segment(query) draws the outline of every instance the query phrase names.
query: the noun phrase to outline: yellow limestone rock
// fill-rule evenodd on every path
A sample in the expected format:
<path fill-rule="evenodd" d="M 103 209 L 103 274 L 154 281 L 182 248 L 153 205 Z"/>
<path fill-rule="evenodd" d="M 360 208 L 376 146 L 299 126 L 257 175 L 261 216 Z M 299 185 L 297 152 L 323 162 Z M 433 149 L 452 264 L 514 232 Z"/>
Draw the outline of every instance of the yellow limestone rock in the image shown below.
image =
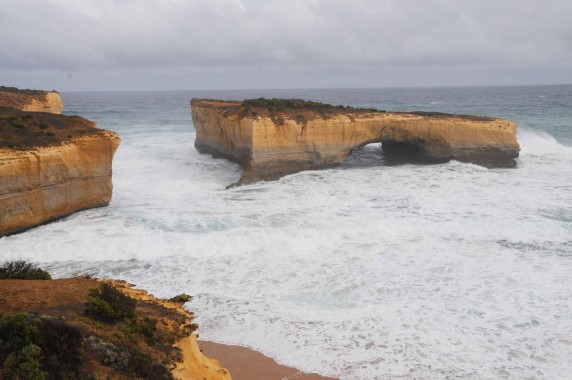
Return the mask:
<path fill-rule="evenodd" d="M 510 121 L 493 117 L 415 112 L 411 113 L 391 112 L 335 106 L 299 100 L 265 99 L 256 99 L 239 102 L 198 99 L 192 99 L 191 104 L 193 121 L 196 131 L 195 147 L 202 153 L 208 153 L 239 162 L 244 170 L 239 184 L 249 183 L 263 179 L 275 179 L 287 174 L 303 170 L 325 168 L 340 164 L 355 149 L 371 143 L 381 142 L 387 156 L 407 155 L 431 162 L 441 162 L 453 159 L 493 167 L 513 167 L 520 149 L 516 137 L 517 125 Z"/>
<path fill-rule="evenodd" d="M 232 380 L 231 375 L 227 369 L 221 367 L 219 362 L 215 359 L 207 357 L 201 351 L 197 341 L 197 334 L 193 332 L 189 332 L 188 329 L 192 322 L 194 317 L 192 313 L 183 308 L 185 300 L 163 300 L 155 298 L 144 290 L 134 288 L 129 284 L 123 281 L 111 280 L 111 284 L 120 289 L 126 294 L 136 299 L 147 301 L 157 304 L 171 311 L 171 317 L 161 321 L 166 326 L 170 326 L 172 330 L 178 330 L 174 346 L 181 350 L 181 357 L 172 368 L 171 373 L 176 380 Z"/>
<path fill-rule="evenodd" d="M 63 102 L 58 92 L 54 91 L 28 90 L 20 90 L 15 88 L 0 86 L 0 106 L 9 107 L 31 112 L 45 112 L 61 114 L 63 106 Z"/>
<path fill-rule="evenodd" d="M 176 346 L 181 349 L 183 361 L 177 364 L 176 368 L 172 372 L 175 379 L 188 380 L 232 380 L 229 371 L 221 367 L 219 362 L 215 359 L 206 357 L 201 351 L 197 342 L 195 333 L 190 335 L 177 341 Z"/>
<path fill-rule="evenodd" d="M 67 116 L 45 113 L 24 112 L 11 108 L 0 108 L 0 236 L 20 231 L 69 214 L 80 210 L 108 205 L 112 195 L 112 158 L 121 141 L 116 133 L 95 128 L 95 123 L 77 116 Z"/>

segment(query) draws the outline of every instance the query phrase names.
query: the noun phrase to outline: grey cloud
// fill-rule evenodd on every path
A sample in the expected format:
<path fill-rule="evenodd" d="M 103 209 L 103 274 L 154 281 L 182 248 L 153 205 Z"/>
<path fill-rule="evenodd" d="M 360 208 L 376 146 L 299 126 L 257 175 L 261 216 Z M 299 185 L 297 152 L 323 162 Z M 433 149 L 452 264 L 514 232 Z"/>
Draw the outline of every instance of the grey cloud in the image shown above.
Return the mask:
<path fill-rule="evenodd" d="M 209 70 L 216 68 L 240 69 L 256 67 L 275 70 L 352 70 L 361 68 L 450 66 L 455 67 L 508 69 L 529 67 L 572 66 L 572 2 L 552 0 L 464 0 L 266 0 L 17 0 L 0 7 L 0 36 L 0 69 L 16 71 L 29 70 L 54 70 L 72 73 L 140 69 Z"/>
<path fill-rule="evenodd" d="M 100 1 L 65 0 L 21 0 L 3 8 L 0 30 L 4 36 L 11 36 L 2 42 L 2 65 L 19 65 L 24 67 L 67 66 L 76 70 L 119 66 L 190 65 L 221 65 L 257 62 L 284 64 L 344 63 L 390 63 L 397 64 L 452 63 L 497 62 L 535 62 L 539 60 L 572 59 L 572 52 L 566 48 L 572 36 L 570 25 L 572 3 L 557 2 L 559 6 L 548 7 L 545 1 L 455 1 L 301 0 L 258 2 L 255 7 L 249 7 L 239 0 L 150 1 L 146 0 Z"/>

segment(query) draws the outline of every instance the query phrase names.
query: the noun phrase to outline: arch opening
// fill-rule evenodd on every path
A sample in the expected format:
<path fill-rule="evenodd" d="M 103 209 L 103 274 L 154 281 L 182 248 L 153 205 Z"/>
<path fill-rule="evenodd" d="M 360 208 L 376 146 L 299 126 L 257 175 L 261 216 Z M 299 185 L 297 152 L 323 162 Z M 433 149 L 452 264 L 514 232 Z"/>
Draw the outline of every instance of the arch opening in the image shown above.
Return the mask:
<path fill-rule="evenodd" d="M 382 140 L 377 142 L 370 142 L 364 145 L 361 145 L 351 150 L 345 160 L 340 165 L 348 168 L 357 167 L 388 166 L 393 166 L 410 164 L 423 165 L 439 164 L 449 161 L 448 159 L 438 159 L 427 155 L 423 146 L 423 141 L 407 142 L 388 140 Z"/>
<path fill-rule="evenodd" d="M 420 164 L 424 164 L 426 165 L 443 163 L 449 161 L 449 159 L 432 157 L 427 154 L 425 150 L 423 141 L 406 141 L 384 140 L 382 142 L 382 149 L 384 157 L 384 161 L 386 165 Z"/>

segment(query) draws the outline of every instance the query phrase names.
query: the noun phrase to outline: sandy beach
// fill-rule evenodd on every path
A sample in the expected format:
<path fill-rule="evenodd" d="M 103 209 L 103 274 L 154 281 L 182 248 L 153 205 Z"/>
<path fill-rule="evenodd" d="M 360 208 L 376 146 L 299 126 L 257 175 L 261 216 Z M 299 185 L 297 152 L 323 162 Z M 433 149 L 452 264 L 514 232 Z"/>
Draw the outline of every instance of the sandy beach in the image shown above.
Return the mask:
<path fill-rule="evenodd" d="M 241 346 L 220 344 L 208 341 L 199 341 L 200 348 L 206 356 L 217 359 L 222 367 L 228 369 L 232 376 L 233 380 L 281 380 L 285 379 L 308 380 L 335 380 L 335 378 L 321 376 L 313 373 L 305 373 L 293 368 L 278 364 L 275 360 L 264 355 L 256 351 Z"/>

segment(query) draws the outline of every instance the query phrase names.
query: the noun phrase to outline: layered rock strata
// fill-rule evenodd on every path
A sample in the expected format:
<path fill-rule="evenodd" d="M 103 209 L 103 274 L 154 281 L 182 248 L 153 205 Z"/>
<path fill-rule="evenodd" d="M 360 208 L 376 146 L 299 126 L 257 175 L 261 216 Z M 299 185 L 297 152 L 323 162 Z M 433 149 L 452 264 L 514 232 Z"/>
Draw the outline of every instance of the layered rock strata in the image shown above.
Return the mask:
<path fill-rule="evenodd" d="M 58 92 L 54 91 L 28 90 L 22 90 L 11 87 L 0 86 L 0 106 L 10 107 L 31 112 L 45 112 L 61 114 L 63 106 L 63 102 Z"/>
<path fill-rule="evenodd" d="M 95 123 L 77 116 L 65 116 L 46 113 L 23 112 L 12 108 L 0 107 L 0 236 L 20 231 L 70 214 L 80 210 L 108 205 L 112 195 L 112 158 L 120 142 L 116 133 L 95 128 Z"/>
<path fill-rule="evenodd" d="M 520 150 L 516 137 L 517 125 L 510 121 L 493 117 L 416 112 L 410 113 L 381 111 L 370 109 L 359 109 L 297 100 L 257 99 L 240 102 L 199 99 L 191 99 L 193 121 L 196 131 L 195 147 L 199 152 L 227 158 L 240 163 L 244 171 L 239 184 L 249 183 L 263 179 L 275 179 L 287 174 L 304 170 L 331 167 L 340 163 L 355 149 L 371 143 L 381 142 L 387 157 L 404 155 L 430 162 L 441 162 L 454 159 L 490 167 L 513 167 Z"/>

